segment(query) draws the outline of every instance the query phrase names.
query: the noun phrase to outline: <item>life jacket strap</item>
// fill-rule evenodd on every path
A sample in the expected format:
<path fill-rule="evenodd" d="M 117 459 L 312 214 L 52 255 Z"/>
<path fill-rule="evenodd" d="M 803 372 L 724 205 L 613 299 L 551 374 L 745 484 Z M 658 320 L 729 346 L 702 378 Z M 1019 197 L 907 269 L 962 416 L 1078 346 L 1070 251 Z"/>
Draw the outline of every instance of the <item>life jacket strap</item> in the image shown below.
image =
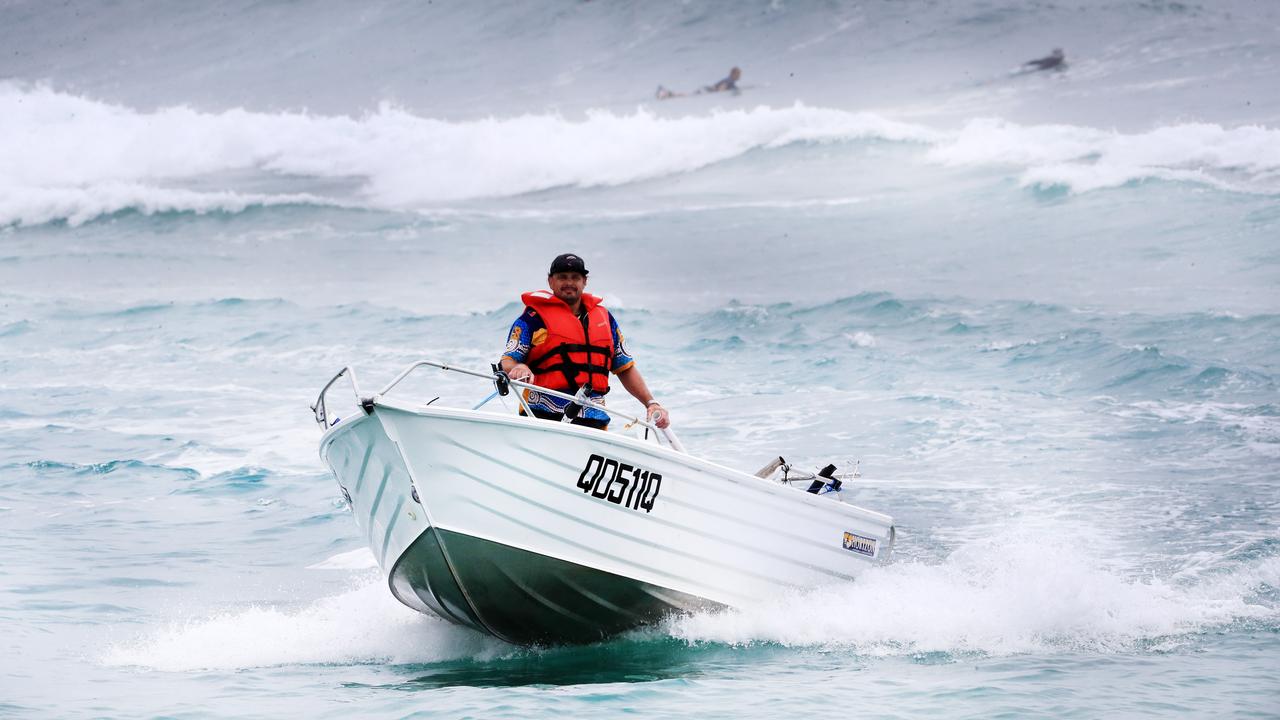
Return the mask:
<path fill-rule="evenodd" d="M 597 373 L 607 378 L 611 356 L 611 350 L 588 344 L 565 343 L 558 346 L 530 364 L 530 369 L 536 374 L 543 374 L 547 372 L 560 372 L 564 377 L 568 392 L 576 392 L 581 385 L 575 381 L 578 374 L 585 373 L 590 377 Z M 587 357 L 585 362 L 576 361 L 570 357 L 570 353 L 582 353 Z M 606 394 L 609 389 L 604 389 L 600 394 Z"/>

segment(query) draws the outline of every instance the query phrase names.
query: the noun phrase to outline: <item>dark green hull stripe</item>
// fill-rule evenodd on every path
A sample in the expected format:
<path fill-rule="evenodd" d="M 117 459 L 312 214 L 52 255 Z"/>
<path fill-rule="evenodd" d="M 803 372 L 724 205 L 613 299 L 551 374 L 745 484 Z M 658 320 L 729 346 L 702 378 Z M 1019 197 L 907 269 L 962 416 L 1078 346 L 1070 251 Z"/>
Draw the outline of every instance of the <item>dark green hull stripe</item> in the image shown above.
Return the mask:
<path fill-rule="evenodd" d="M 416 539 L 392 568 L 389 580 L 393 594 L 409 607 L 422 610 L 424 606 L 445 618 L 508 641 L 523 644 L 591 643 L 613 634 L 656 621 L 669 613 L 719 607 L 710 601 L 645 582 L 460 533 L 432 528 Z M 446 549 L 452 564 L 445 561 Z"/>
<path fill-rule="evenodd" d="M 448 566 L 439 543 L 437 532 L 432 528 L 420 535 L 397 561 L 389 576 L 389 582 L 393 595 L 407 606 L 422 611 L 424 606 L 432 612 L 448 620 L 491 634 L 471 609 Z"/>

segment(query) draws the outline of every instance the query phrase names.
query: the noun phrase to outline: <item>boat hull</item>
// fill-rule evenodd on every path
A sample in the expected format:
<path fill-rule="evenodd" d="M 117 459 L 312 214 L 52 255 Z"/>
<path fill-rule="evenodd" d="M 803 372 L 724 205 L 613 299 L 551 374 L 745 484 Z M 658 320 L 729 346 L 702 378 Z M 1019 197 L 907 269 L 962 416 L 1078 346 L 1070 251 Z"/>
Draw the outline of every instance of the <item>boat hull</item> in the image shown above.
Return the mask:
<path fill-rule="evenodd" d="M 326 436 L 322 451 L 344 488 L 359 487 L 351 496 L 353 512 L 389 579 L 392 592 L 402 603 L 517 643 L 586 642 L 653 621 L 670 612 L 722 606 L 740 606 L 769 593 L 851 579 L 866 566 L 890 557 L 894 533 L 891 518 L 619 435 L 557 423 L 446 408 L 409 409 L 380 401 L 368 416 L 354 422 L 345 439 L 337 427 Z"/>
<path fill-rule="evenodd" d="M 425 604 L 442 617 L 517 644 L 585 643 L 656 621 L 669 613 L 715 607 L 714 603 L 645 582 L 457 532 L 431 528 L 413 543 L 390 571 L 391 592 L 406 605 Z"/>
<path fill-rule="evenodd" d="M 390 439 L 376 416 L 369 415 L 346 419 L 332 428 L 322 440 L 321 455 L 331 469 L 344 496 L 350 504 L 354 518 L 362 536 L 381 568 L 386 571 L 422 533 L 430 528 L 426 514 L 415 499 L 412 481 L 400 451 Z M 425 613 L 429 608 L 414 606 Z"/>

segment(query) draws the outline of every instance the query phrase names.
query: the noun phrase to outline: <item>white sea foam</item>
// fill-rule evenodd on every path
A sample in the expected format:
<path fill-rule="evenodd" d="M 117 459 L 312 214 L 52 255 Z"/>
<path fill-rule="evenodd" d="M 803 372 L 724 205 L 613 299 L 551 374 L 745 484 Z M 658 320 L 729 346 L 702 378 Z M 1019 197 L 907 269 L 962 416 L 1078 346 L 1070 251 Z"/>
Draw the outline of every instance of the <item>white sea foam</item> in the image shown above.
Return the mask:
<path fill-rule="evenodd" d="M 377 568 L 377 562 L 372 552 L 366 546 L 353 550 L 337 554 L 307 567 L 307 569 L 328 570 L 356 570 Z"/>
<path fill-rule="evenodd" d="M 859 331 L 852 334 L 846 333 L 844 334 L 852 346 L 864 348 L 870 348 L 875 347 L 877 343 L 874 336 L 865 332 Z"/>
<path fill-rule="evenodd" d="M 380 575 L 360 587 L 337 596 L 321 599 L 299 610 L 257 607 L 186 621 L 110 647 L 101 660 L 105 665 L 142 667 L 165 671 L 182 671 L 328 663 L 402 663 L 435 662 L 461 658 L 492 658 L 511 651 L 511 646 L 460 627 L 410 610 L 394 600 Z"/>
<path fill-rule="evenodd" d="M 203 191 L 158 187 L 142 183 L 109 181 L 85 186 L 67 186 L 49 187 L 14 185 L 6 187 L 0 183 L 4 199 L 0 201 L 0 225 L 10 224 L 33 225 L 62 219 L 74 227 L 101 216 L 125 210 L 134 210 L 147 215 L 170 212 L 189 212 L 200 214 L 217 212 L 238 213 L 250 208 L 300 204 L 342 206 L 339 202 L 306 193 L 282 193 L 273 195 L 260 193 L 243 193 L 232 191 Z"/>
<path fill-rule="evenodd" d="M 1280 457 L 1280 418 L 1252 404 L 1213 402 L 1184 402 L 1163 400 L 1140 401 L 1129 404 L 1115 404 L 1111 411 L 1121 417 L 1144 419 L 1155 418 L 1162 422 L 1177 425 L 1188 425 L 1199 424 L 1218 427 L 1239 434 L 1253 451 L 1265 456 Z"/>
<path fill-rule="evenodd" d="M 1147 578 L 1134 580 L 1099 565 L 1075 544 L 1026 541 L 1011 543 L 1005 538 L 974 543 L 960 550 L 941 565 L 901 564 L 869 570 L 856 583 L 778 597 L 748 608 L 678 617 L 667 622 L 659 631 L 681 639 L 741 644 L 764 642 L 796 646 L 838 646 L 878 655 L 929 652 L 977 652 L 996 654 L 1066 650 L 1114 651 L 1132 648 L 1135 642 L 1160 640 L 1245 618 L 1272 617 L 1276 610 L 1249 601 L 1255 591 L 1280 584 L 1280 558 L 1268 558 L 1225 574 L 1197 579 L 1196 585 Z M 323 663 L 422 663 L 464 658 L 490 659 L 514 652 L 512 646 L 405 608 L 390 596 L 381 577 L 370 576 L 366 583 L 346 593 L 322 599 L 298 610 L 258 607 L 180 622 L 108 648 L 102 663 L 177 672 Z M 330 558 L 346 564 L 358 551 Z"/>
<path fill-rule="evenodd" d="M 1276 191 L 1266 186 L 1267 176 L 1280 168 L 1280 131 L 1251 125 L 1230 129 L 1215 124 L 1195 123 L 1159 127 L 1145 133 L 1127 134 L 1087 127 L 1063 125 L 1021 126 L 998 119 L 986 118 L 971 121 L 956 135 L 930 149 L 929 158 L 948 165 L 1008 164 L 1025 168 L 1021 178 L 1023 185 L 1044 187 L 1059 186 L 1080 192 L 1123 185 L 1136 180 L 1157 179 L 1202 182 L 1233 190 Z"/>
<path fill-rule="evenodd" d="M 1182 124 L 1135 135 L 1066 125 L 1020 126 L 997 119 L 974 120 L 952 133 L 875 114 L 804 106 L 711 111 L 705 114 L 665 118 L 642 108 L 627 113 L 592 110 L 579 120 L 548 113 L 452 122 L 416 115 L 388 104 L 362 117 L 245 111 L 202 112 L 183 106 L 145 112 L 36 86 L 2 82 L 0 86 L 0 226 L 38 224 L 61 218 L 73 224 L 128 208 L 143 211 L 238 212 L 248 207 L 298 203 L 348 205 L 386 209 L 426 209 L 473 199 L 506 197 L 553 188 L 617 186 L 701 169 L 758 150 L 770 150 L 794 144 L 877 140 L 924 144 L 928 161 L 955 166 L 1012 165 L 1019 169 L 1023 185 L 1089 191 L 1147 178 L 1204 182 L 1227 188 L 1269 192 L 1280 169 L 1280 131 L 1259 127 L 1224 128 L 1213 124 Z M 240 187 L 252 175 L 253 191 Z"/>
<path fill-rule="evenodd" d="M 986 352 L 993 352 L 1004 351 L 1022 347 L 1029 347 L 1038 345 L 1038 341 L 1034 340 L 1025 340 L 1021 341 L 1007 340 L 1000 340 L 998 341 L 992 341 L 979 346 L 980 350 Z"/>
<path fill-rule="evenodd" d="M 97 214 L 131 207 L 198 210 L 232 209 L 272 200 L 253 194 L 176 193 L 171 186 L 218 173 L 253 171 L 281 176 L 355 179 L 361 184 L 359 202 L 382 208 L 412 208 L 442 202 L 513 195 L 562 186 L 588 187 L 618 185 L 697 169 L 760 148 L 775 148 L 798 142 L 843 141 L 862 137 L 924 142 L 938 137 L 930 130 L 870 114 L 804 107 L 714 112 L 705 116 L 662 118 L 642 109 L 626 115 L 594 110 L 578 122 L 555 115 L 527 115 L 455 123 L 420 117 L 388 105 L 362 118 L 291 113 L 270 114 L 233 110 L 210 114 L 179 106 L 148 113 L 38 87 L 0 83 L 0 198 L 0 225 L 40 223 L 59 215 L 79 221 Z M 308 196 L 292 193 L 274 202 L 296 202 Z"/>
<path fill-rule="evenodd" d="M 869 570 L 853 583 L 773 599 L 749 608 L 681 617 L 669 621 L 665 631 L 680 639 L 738 644 L 769 642 L 793 646 L 840 646 L 871 654 L 938 652 L 979 652 L 997 655 L 1060 650 L 1112 651 L 1132 648 L 1134 643 L 1187 633 L 1239 619 L 1274 616 L 1275 609 L 1250 602 L 1250 597 L 1263 585 L 1276 586 L 1280 558 L 1271 558 L 1242 569 L 1189 585 L 1147 577 L 1134 578 L 1099 563 L 1086 543 L 1031 539 L 1006 536 L 967 544 L 939 565 L 902 563 Z"/>

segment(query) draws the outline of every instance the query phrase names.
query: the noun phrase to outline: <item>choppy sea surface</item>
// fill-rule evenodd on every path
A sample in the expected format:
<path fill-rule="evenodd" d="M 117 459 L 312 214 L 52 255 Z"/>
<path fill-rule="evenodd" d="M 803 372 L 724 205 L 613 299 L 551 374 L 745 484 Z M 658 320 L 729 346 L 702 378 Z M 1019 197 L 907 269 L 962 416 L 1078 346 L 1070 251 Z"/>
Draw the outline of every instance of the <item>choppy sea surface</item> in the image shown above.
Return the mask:
<path fill-rule="evenodd" d="M 1280 7 L 1268 2 L 964 2 L 396 3 L 53 4 L 18 0 L 0 5 L 0 523 L 0 717 L 828 717 L 1280 717 L 1280 84 Z M 690 615 L 585 648 L 517 648 L 409 610 L 393 600 L 320 458 L 308 403 L 343 364 L 377 387 L 416 358 L 482 368 L 497 357 L 523 291 L 541 286 L 552 255 L 581 253 L 648 379 L 692 453 L 751 472 L 778 453 L 801 465 L 862 463 L 846 499 L 896 518 L 896 560 L 847 584 L 774 597 L 731 611 Z M 742 93 L 653 99 L 656 85 L 691 92 L 736 66 L 743 68 Z M 425 375 L 403 392 L 475 402 L 488 389 Z M 1026 73 L 1022 62 L 1064 48 L 1066 69 Z"/>

